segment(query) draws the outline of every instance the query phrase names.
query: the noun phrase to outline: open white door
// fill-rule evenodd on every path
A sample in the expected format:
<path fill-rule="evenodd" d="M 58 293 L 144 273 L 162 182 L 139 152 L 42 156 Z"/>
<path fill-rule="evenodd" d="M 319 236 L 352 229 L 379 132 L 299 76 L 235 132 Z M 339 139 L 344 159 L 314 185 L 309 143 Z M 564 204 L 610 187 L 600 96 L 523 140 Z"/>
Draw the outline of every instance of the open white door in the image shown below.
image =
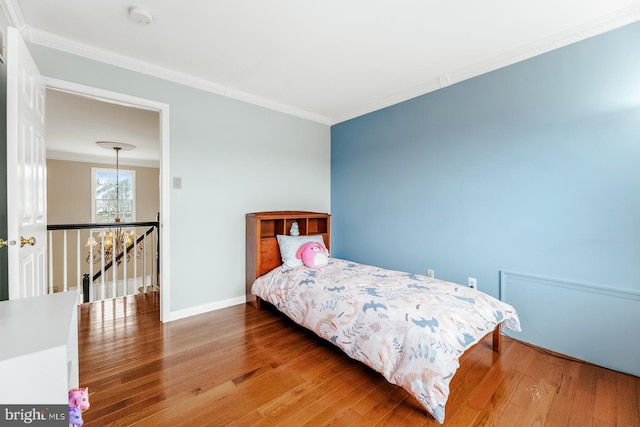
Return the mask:
<path fill-rule="evenodd" d="M 7 36 L 7 219 L 9 248 L 8 259 L 9 299 L 14 299 L 35 296 L 46 293 L 46 250 L 47 246 L 46 167 L 45 126 L 45 84 L 18 30 L 9 26 Z"/>

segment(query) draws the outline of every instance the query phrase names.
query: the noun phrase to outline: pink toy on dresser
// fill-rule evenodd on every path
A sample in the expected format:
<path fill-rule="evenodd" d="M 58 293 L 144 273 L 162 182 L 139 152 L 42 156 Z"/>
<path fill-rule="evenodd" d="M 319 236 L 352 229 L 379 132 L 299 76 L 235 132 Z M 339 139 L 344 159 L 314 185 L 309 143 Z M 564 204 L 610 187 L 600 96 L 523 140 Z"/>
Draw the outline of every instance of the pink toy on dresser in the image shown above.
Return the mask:
<path fill-rule="evenodd" d="M 70 389 L 68 394 L 69 404 L 69 422 L 74 427 L 79 427 L 83 425 L 82 412 L 90 407 L 88 387 L 83 388 L 74 388 Z"/>

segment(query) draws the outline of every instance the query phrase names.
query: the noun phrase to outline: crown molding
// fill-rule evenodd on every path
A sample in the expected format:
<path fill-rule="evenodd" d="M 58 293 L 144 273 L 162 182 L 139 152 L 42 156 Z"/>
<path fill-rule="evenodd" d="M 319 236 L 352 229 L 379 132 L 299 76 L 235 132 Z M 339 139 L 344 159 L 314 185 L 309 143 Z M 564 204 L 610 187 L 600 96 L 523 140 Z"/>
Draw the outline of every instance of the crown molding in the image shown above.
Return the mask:
<path fill-rule="evenodd" d="M 47 150 L 46 156 L 47 160 L 56 160 L 89 163 L 94 163 L 110 165 L 115 165 L 116 162 L 112 156 L 104 156 L 83 154 L 77 153 Z M 157 160 L 120 158 L 118 163 L 122 166 L 151 167 L 149 168 L 160 168 L 160 162 Z"/>
<path fill-rule="evenodd" d="M 640 4 L 636 4 L 571 29 L 523 46 L 465 68 L 460 69 L 427 81 L 423 84 L 400 93 L 395 94 L 336 118 L 332 124 L 335 124 L 355 118 L 454 84 L 531 58 L 536 56 L 636 22 L 640 20 Z"/>
<path fill-rule="evenodd" d="M 323 124 L 329 125 L 333 124 L 331 118 L 318 114 L 306 111 L 281 103 L 246 92 L 229 87 L 228 87 L 225 93 L 227 97 L 253 104 L 281 112 Z"/>
<path fill-rule="evenodd" d="M 450 82 L 456 83 L 484 73 L 534 57 L 610 31 L 640 20 L 640 4 L 635 5 L 621 10 L 612 14 L 606 15 L 598 19 L 573 28 L 508 52 L 504 54 L 470 67 L 455 72 L 450 75 Z"/>
<path fill-rule="evenodd" d="M 330 118 L 242 91 L 220 84 L 138 60 L 119 54 L 98 48 L 94 46 L 69 39 L 31 27 L 25 26 L 22 32 L 26 40 L 32 43 L 119 67 L 213 93 L 229 98 L 249 103 L 305 119 L 325 124 L 331 124 Z"/>
<path fill-rule="evenodd" d="M 22 11 L 17 1 L 18 0 L 0 0 L 0 5 L 6 16 L 7 16 L 9 25 L 19 29 L 23 28 L 26 25 Z"/>
<path fill-rule="evenodd" d="M 183 84 L 217 94 L 224 95 L 226 88 L 225 86 L 165 68 L 157 66 L 123 55 L 101 49 L 91 45 L 66 38 L 28 26 L 22 32 L 26 35 L 25 39 L 31 43 L 40 45 L 82 57 L 127 69 L 155 77 Z"/>

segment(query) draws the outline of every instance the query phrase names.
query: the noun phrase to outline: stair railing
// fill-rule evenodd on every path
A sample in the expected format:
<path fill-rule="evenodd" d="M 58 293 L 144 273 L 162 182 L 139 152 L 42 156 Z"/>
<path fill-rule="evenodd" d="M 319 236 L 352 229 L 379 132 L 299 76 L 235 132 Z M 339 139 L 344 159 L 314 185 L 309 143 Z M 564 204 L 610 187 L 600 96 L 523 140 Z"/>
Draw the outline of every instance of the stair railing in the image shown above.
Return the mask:
<path fill-rule="evenodd" d="M 48 293 L 75 289 L 83 294 L 83 302 L 102 300 L 119 296 L 155 291 L 159 290 L 159 264 L 160 250 L 158 233 L 159 222 L 149 222 L 70 224 L 48 225 Z M 133 234 L 130 244 L 119 246 L 114 239 Z M 105 232 L 110 232 L 112 236 L 115 230 L 115 238 L 111 237 L 111 250 L 107 251 L 108 246 L 105 240 Z M 75 245 L 69 243 L 70 237 L 75 239 Z"/>

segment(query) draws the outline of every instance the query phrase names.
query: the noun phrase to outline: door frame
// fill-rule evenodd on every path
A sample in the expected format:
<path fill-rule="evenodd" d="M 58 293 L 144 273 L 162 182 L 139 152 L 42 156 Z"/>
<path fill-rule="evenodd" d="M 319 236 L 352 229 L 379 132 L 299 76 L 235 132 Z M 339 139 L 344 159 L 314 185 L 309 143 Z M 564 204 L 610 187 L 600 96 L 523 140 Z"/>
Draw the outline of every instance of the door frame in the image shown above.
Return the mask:
<path fill-rule="evenodd" d="M 47 88 L 65 91 L 81 96 L 93 98 L 98 101 L 119 104 L 127 107 L 147 109 L 159 112 L 160 122 L 160 214 L 159 234 L 160 256 L 160 321 L 165 322 L 170 321 L 170 247 L 170 195 L 169 150 L 170 146 L 169 133 L 169 104 L 94 87 L 43 76 L 44 81 Z"/>

